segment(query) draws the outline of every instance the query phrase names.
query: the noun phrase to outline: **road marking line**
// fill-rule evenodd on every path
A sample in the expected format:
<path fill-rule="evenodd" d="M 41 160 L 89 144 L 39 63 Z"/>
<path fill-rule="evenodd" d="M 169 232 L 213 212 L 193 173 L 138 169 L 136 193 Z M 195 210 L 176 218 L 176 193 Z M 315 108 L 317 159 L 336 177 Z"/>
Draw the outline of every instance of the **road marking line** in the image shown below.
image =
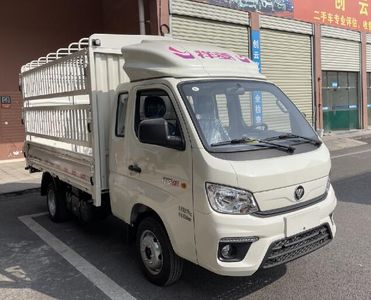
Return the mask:
<path fill-rule="evenodd" d="M 333 159 L 349 156 L 360 154 L 371 152 L 371 149 L 367 149 L 369 150 L 365 150 L 356 152 L 349 153 L 338 155 L 332 156 L 331 159 Z"/>
<path fill-rule="evenodd" d="M 111 299 L 115 299 L 136 300 L 133 296 L 106 275 L 91 264 L 72 249 L 52 234 L 34 220 L 32 218 L 48 214 L 46 213 L 35 214 L 17 217 L 22 222 L 37 235 L 47 244 L 66 260 L 90 281 L 105 294 Z"/>

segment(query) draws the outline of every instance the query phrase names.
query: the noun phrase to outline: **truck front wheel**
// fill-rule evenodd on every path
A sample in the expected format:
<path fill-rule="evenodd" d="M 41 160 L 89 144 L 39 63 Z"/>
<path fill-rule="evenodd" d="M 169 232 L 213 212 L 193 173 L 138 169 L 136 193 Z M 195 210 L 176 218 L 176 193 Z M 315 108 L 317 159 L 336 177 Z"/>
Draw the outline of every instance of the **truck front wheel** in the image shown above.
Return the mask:
<path fill-rule="evenodd" d="M 139 260 L 144 273 L 148 280 L 157 285 L 164 286 L 171 285 L 179 279 L 182 273 L 183 267 L 183 260 L 178 256 L 177 256 L 172 247 L 164 226 L 157 220 L 151 217 L 146 217 L 139 225 L 137 233 L 137 241 L 136 243 Z"/>
<path fill-rule="evenodd" d="M 47 187 L 46 200 L 50 219 L 55 222 L 62 222 L 68 219 L 68 212 L 65 197 L 65 195 L 62 188 L 57 188 L 55 183 L 54 182 L 50 182 Z"/>

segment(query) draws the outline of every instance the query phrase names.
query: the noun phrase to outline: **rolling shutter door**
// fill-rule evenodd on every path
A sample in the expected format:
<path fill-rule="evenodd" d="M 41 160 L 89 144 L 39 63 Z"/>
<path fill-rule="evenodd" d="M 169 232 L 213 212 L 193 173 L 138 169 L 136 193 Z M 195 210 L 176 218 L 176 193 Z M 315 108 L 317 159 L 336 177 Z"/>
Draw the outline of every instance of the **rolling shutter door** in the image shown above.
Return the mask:
<path fill-rule="evenodd" d="M 371 72 L 371 44 L 367 44 L 367 55 L 366 53 L 367 61 L 367 72 Z"/>
<path fill-rule="evenodd" d="M 360 43 L 353 41 L 336 39 L 334 38 L 323 37 L 321 40 L 321 49 L 322 70 L 344 71 L 355 72 L 360 72 Z"/>
<path fill-rule="evenodd" d="M 248 27 L 244 25 L 228 23 L 191 17 L 176 15 L 172 15 L 171 20 L 171 32 L 173 38 L 183 40 L 215 45 L 227 49 L 231 50 L 239 54 L 247 55 L 249 54 L 248 31 Z"/>
<path fill-rule="evenodd" d="M 248 55 L 249 53 L 248 27 L 244 25 L 220 22 L 219 21 L 207 20 L 185 16 L 173 15 L 171 20 L 172 38 L 215 45 L 227 49 L 231 50 L 239 54 Z M 222 99 L 217 98 L 219 117 L 223 125 L 228 126 L 229 123 L 227 107 L 223 102 Z"/>
<path fill-rule="evenodd" d="M 249 38 L 248 27 L 250 23 L 249 14 L 245 12 L 209 4 L 186 0 L 172 0 L 170 3 L 170 31 L 173 38 L 177 39 L 214 45 L 231 50 L 239 54 L 249 56 Z M 229 126 L 229 120 L 225 96 L 221 95 L 217 95 L 216 100 L 218 108 L 218 114 L 221 121 L 224 126 Z"/>
<path fill-rule="evenodd" d="M 367 52 L 366 56 L 367 64 L 367 72 L 371 72 L 371 34 L 367 34 Z"/>
<path fill-rule="evenodd" d="M 262 72 L 268 79 L 278 85 L 289 97 L 295 104 L 301 112 L 305 113 L 307 120 L 313 125 L 313 90 L 312 73 L 311 36 L 305 34 L 277 31 L 275 30 L 261 29 L 261 50 Z M 263 111 L 264 115 L 270 115 L 268 111 L 269 107 L 263 105 Z M 277 112 L 276 107 L 273 111 Z M 285 126 L 285 124 L 280 125 Z"/>

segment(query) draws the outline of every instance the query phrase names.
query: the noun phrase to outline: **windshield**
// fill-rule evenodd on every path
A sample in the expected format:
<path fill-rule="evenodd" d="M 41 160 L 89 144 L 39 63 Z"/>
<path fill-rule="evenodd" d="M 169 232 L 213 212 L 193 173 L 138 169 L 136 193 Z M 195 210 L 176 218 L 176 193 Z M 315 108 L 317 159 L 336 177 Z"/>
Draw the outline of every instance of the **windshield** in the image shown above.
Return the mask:
<path fill-rule="evenodd" d="M 257 141 L 281 139 L 287 143 L 289 138 L 302 138 L 304 142 L 309 140 L 318 141 L 317 135 L 301 113 L 282 91 L 274 85 L 266 82 L 243 80 L 214 80 L 212 81 L 200 81 L 186 82 L 179 85 L 180 91 L 186 103 L 204 145 L 209 149 L 217 146 L 234 147 L 238 144 L 244 144 L 249 147 L 255 145 L 250 141 Z"/>

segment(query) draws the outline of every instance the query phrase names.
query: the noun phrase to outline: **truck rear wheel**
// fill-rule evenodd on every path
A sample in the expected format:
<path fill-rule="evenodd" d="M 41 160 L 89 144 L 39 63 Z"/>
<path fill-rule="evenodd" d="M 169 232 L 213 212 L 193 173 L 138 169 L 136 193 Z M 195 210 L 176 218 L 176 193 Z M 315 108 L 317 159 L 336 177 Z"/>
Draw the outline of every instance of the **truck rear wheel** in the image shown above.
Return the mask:
<path fill-rule="evenodd" d="M 50 219 L 54 222 L 62 222 L 68 219 L 69 214 L 67 208 L 65 197 L 65 195 L 62 188 L 57 188 L 55 183 L 54 182 L 50 182 L 47 187 L 46 200 Z"/>
<path fill-rule="evenodd" d="M 183 268 L 183 260 L 178 256 L 177 256 L 172 247 L 164 226 L 159 221 L 152 217 L 148 217 L 142 221 L 139 225 L 137 233 L 137 239 L 136 243 L 139 260 L 144 273 L 148 280 L 157 285 L 164 286 L 170 285 L 177 281 L 181 276 Z"/>

